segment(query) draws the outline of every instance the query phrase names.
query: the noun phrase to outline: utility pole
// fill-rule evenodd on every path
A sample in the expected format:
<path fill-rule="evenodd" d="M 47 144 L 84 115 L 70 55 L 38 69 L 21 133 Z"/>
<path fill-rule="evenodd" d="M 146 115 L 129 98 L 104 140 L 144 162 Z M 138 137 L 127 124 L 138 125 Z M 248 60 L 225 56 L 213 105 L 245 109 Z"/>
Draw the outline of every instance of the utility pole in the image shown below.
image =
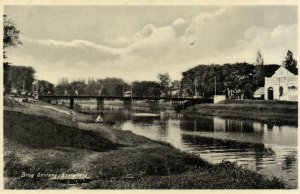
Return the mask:
<path fill-rule="evenodd" d="M 194 94 L 196 98 L 196 78 L 195 76 L 194 83 Z"/>
<path fill-rule="evenodd" d="M 278 79 L 279 87 L 279 101 L 280 99 L 281 95 L 280 91 L 281 93 L 280 88 L 280 78 L 281 80 L 280 76 Z"/>
<path fill-rule="evenodd" d="M 131 83 L 131 102 L 132 100 L 133 90 L 132 85 L 133 87 L 133 83 Z"/>
<path fill-rule="evenodd" d="M 125 91 L 124 90 L 124 81 L 123 84 L 123 96 Z"/>
<path fill-rule="evenodd" d="M 23 91 L 25 91 L 25 81 L 23 79 Z"/>
<path fill-rule="evenodd" d="M 286 88 L 287 98 L 288 102 L 290 100 L 290 96 L 288 84 L 288 70 L 286 70 Z"/>
<path fill-rule="evenodd" d="M 216 94 L 216 87 L 217 83 L 216 82 L 216 75 L 215 78 L 215 96 Z"/>

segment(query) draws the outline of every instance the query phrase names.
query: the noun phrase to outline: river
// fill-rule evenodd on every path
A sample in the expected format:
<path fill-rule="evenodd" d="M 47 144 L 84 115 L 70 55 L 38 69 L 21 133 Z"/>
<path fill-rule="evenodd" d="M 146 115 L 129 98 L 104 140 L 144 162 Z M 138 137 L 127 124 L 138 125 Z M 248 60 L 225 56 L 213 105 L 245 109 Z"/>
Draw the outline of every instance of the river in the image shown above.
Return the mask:
<path fill-rule="evenodd" d="M 171 110 L 160 110 L 152 111 L 147 108 L 143 108 L 133 107 L 131 110 L 125 109 L 121 106 L 111 106 L 105 105 L 104 115 L 106 120 L 114 121 L 120 124 L 120 130 L 131 131 L 136 134 L 141 135 L 154 140 L 164 141 L 169 143 L 178 149 L 186 152 L 195 154 L 211 163 L 218 163 L 224 160 L 237 163 L 238 165 L 268 176 L 275 176 L 281 178 L 293 188 L 297 188 L 297 174 L 298 170 L 297 165 L 298 156 L 297 141 L 297 126 L 284 126 L 268 125 L 260 122 L 225 119 L 217 117 L 209 117 L 189 116 L 177 113 Z"/>

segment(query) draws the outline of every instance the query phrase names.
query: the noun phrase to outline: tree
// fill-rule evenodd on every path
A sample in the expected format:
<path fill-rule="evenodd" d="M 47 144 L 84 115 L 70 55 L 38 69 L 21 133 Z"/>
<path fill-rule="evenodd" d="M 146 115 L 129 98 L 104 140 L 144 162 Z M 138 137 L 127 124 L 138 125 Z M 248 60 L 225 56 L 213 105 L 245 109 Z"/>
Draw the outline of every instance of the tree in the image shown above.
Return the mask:
<path fill-rule="evenodd" d="M 257 88 L 258 86 L 255 81 L 254 71 L 260 66 L 255 66 L 251 64 L 245 63 L 236 63 L 234 64 L 229 64 L 219 65 L 215 64 L 209 65 L 199 65 L 186 71 L 182 73 L 182 77 L 181 84 L 184 97 L 185 96 L 191 96 L 195 95 L 195 83 L 196 85 L 196 92 L 206 97 L 210 97 L 214 95 L 215 91 L 215 78 L 216 80 L 216 90 L 217 94 L 225 94 L 229 95 L 236 97 L 241 97 L 243 93 L 245 98 L 251 98 L 253 93 Z M 263 73 L 266 66 L 262 66 L 263 68 Z M 272 65 L 272 69 L 274 69 Z"/>
<path fill-rule="evenodd" d="M 35 74 L 35 70 L 31 67 L 21 66 L 10 66 L 8 73 L 9 78 L 10 80 L 11 86 L 17 89 L 20 89 L 24 87 L 25 90 L 30 91 L 31 91 L 32 87 L 32 83 L 33 83 L 35 79 L 34 74 Z"/>
<path fill-rule="evenodd" d="M 105 96 L 109 95 L 107 88 L 103 88 L 101 91 L 101 95 Z"/>
<path fill-rule="evenodd" d="M 39 93 L 44 95 L 47 94 L 53 94 L 54 90 L 54 84 L 51 83 L 45 80 L 38 80 L 38 91 Z"/>
<path fill-rule="evenodd" d="M 164 96 L 170 96 L 171 86 L 172 86 L 171 79 L 168 73 L 163 73 L 165 74 L 158 74 L 158 79 L 160 80 L 161 92 Z"/>
<path fill-rule="evenodd" d="M 113 78 L 98 79 L 97 82 L 97 88 L 99 88 L 98 91 L 101 87 L 101 90 L 105 92 L 106 93 L 101 92 L 102 95 L 107 94 L 105 95 L 116 96 L 123 96 L 123 84 L 125 87 L 125 83 L 122 79 L 111 77 Z"/>
<path fill-rule="evenodd" d="M 77 81 L 72 81 L 70 84 L 70 90 L 68 91 L 71 95 L 75 95 L 76 91 L 80 94 L 78 95 L 85 95 L 85 91 L 86 85 L 84 80 L 75 80 Z"/>
<path fill-rule="evenodd" d="M 23 44 L 19 41 L 19 35 L 20 31 L 18 30 L 17 29 L 15 24 L 12 20 L 8 19 L 6 15 L 4 15 L 3 18 L 3 59 L 5 59 L 7 58 L 5 49 L 9 47 L 15 47 L 19 44 Z M 3 68 L 4 76 L 3 74 L 4 81 L 3 79 L 5 88 L 9 88 L 11 87 L 10 85 L 11 81 L 9 79 L 9 69 L 10 67 L 9 62 L 4 61 L 3 64 Z"/>
<path fill-rule="evenodd" d="M 16 28 L 16 24 L 10 19 L 9 20 L 5 14 L 3 17 L 4 21 L 3 22 L 4 29 L 3 34 L 3 58 L 7 58 L 6 57 L 5 53 L 6 55 L 5 49 L 9 47 L 15 47 L 20 44 L 21 46 L 22 42 L 20 41 L 19 40 L 19 35 L 20 31 Z"/>
<path fill-rule="evenodd" d="M 136 81 L 132 83 L 133 87 L 133 95 L 136 96 L 156 96 L 156 97 L 160 96 L 161 92 L 161 88 L 159 83 L 152 81 Z"/>
<path fill-rule="evenodd" d="M 263 69 L 264 61 L 260 52 L 260 51 L 257 52 L 256 63 L 255 62 L 256 67 L 254 69 L 254 80 L 255 84 L 259 86 L 260 87 L 264 86 L 264 82 Z"/>
<path fill-rule="evenodd" d="M 288 50 L 287 55 L 284 61 L 283 62 L 283 66 L 290 71 L 295 74 L 298 74 L 297 63 L 298 62 L 294 59 L 293 58 L 293 54 L 292 52 Z"/>
<path fill-rule="evenodd" d="M 259 66 L 260 66 L 264 65 L 264 61 L 260 52 L 259 50 L 257 53 L 256 61 L 256 65 Z"/>
<path fill-rule="evenodd" d="M 172 83 L 172 87 L 174 90 L 178 90 L 176 91 L 177 95 L 177 96 L 181 96 L 182 94 L 182 89 L 181 82 L 178 80 L 174 80 Z"/>

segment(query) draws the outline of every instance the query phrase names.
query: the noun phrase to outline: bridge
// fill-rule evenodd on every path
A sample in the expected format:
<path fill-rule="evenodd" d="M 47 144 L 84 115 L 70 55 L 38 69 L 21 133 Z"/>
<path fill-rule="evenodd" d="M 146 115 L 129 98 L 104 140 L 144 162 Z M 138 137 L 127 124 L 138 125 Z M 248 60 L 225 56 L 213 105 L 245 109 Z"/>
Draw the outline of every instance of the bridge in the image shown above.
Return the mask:
<path fill-rule="evenodd" d="M 203 98 L 181 97 L 165 97 L 143 96 L 94 96 L 76 95 L 72 96 L 64 95 L 59 96 L 53 95 L 42 95 L 38 96 L 38 100 L 43 100 L 48 102 L 54 100 L 69 100 L 70 104 L 69 108 L 74 110 L 75 100 L 88 100 L 95 99 L 97 102 L 97 109 L 99 110 L 104 108 L 104 100 L 122 100 L 124 106 L 128 106 L 131 107 L 131 105 L 132 101 L 143 100 L 148 100 L 149 107 L 155 105 L 153 106 L 158 106 L 160 100 L 171 101 L 172 103 L 172 107 L 176 110 L 180 110 L 184 109 L 189 106 L 191 106 L 196 104 L 207 103 L 213 103 L 213 99 L 211 98 Z"/>

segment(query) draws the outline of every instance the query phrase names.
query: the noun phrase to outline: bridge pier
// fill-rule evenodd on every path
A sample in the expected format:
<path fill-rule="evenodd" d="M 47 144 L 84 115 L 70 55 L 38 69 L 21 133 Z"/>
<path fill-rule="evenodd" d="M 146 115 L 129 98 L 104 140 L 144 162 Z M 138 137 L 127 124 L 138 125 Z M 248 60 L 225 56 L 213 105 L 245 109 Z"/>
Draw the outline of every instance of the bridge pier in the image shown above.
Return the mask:
<path fill-rule="evenodd" d="M 159 108 L 159 101 L 157 100 L 149 100 L 148 102 L 148 106 L 150 110 L 158 110 Z"/>
<path fill-rule="evenodd" d="M 183 100 L 175 100 L 173 101 L 172 102 L 172 109 L 178 111 L 185 109 L 185 104 Z"/>
<path fill-rule="evenodd" d="M 123 104 L 124 108 L 129 109 L 131 109 L 132 105 L 132 101 L 129 97 L 129 99 L 125 98 L 123 101 Z"/>
<path fill-rule="evenodd" d="M 102 111 L 104 108 L 104 99 L 102 98 L 97 98 L 97 112 L 99 113 L 101 109 Z"/>
<path fill-rule="evenodd" d="M 70 109 L 74 109 L 74 97 L 70 97 L 69 101 L 70 99 Z"/>
<path fill-rule="evenodd" d="M 174 110 L 178 107 L 179 103 L 180 102 L 176 100 L 172 100 L 172 103 L 171 108 Z"/>

